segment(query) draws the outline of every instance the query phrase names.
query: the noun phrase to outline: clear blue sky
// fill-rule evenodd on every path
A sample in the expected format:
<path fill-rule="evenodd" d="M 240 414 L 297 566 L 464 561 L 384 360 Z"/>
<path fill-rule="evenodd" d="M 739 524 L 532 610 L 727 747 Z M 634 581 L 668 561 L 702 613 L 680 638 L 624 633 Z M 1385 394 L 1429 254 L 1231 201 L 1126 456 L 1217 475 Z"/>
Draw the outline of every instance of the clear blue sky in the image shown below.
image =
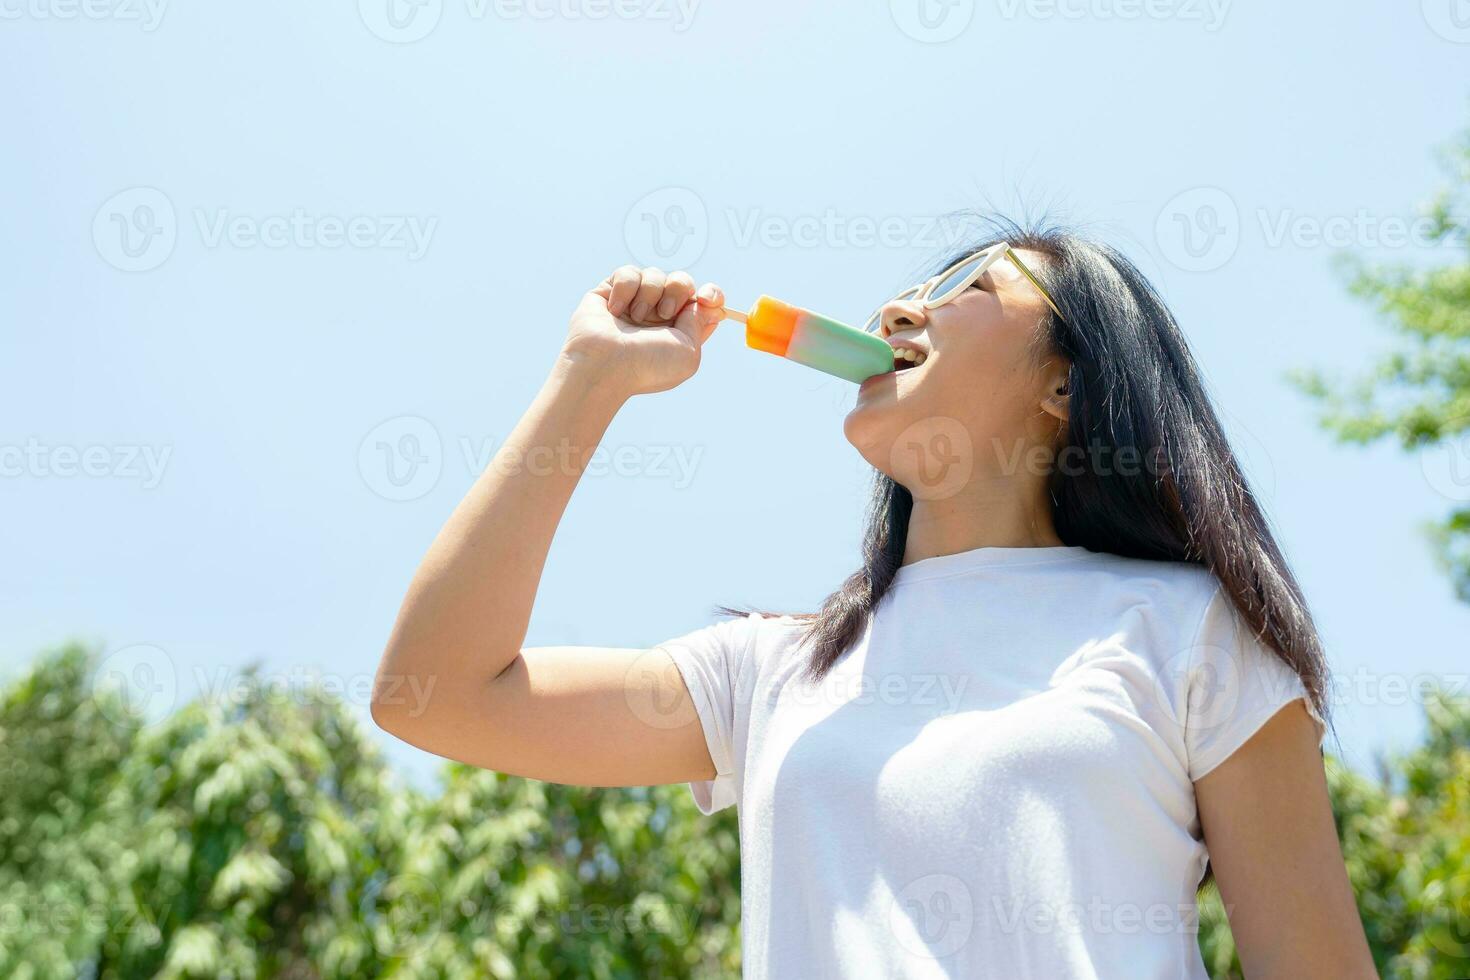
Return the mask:
<path fill-rule="evenodd" d="M 0 0 L 0 79 L 4 86 L 0 432 L 4 518 L 0 673 L 11 677 L 41 649 L 76 637 L 153 671 L 157 689 L 179 700 L 257 660 L 277 678 L 317 669 L 342 684 L 359 707 L 407 580 L 433 534 L 537 389 L 579 294 L 623 261 L 678 261 L 743 304 L 762 292 L 854 320 L 946 246 L 930 216 L 989 203 L 1047 208 L 1131 253 L 1174 305 L 1315 609 L 1343 689 L 1337 716 L 1349 762 L 1367 769 L 1376 750 L 1410 744 L 1420 730 L 1420 707 L 1392 684 L 1465 669 L 1470 609 L 1456 604 L 1417 530 L 1466 490 L 1390 447 L 1364 451 L 1332 446 L 1283 375 L 1292 368 L 1356 369 L 1385 341 L 1370 311 L 1346 297 L 1331 260 L 1341 250 L 1385 260 L 1434 261 L 1448 255 L 1396 240 L 1441 178 L 1431 150 L 1466 122 L 1470 33 L 1450 18 L 1450 0 L 1388 5 L 1018 0 L 691 3 L 668 0 L 445 0 L 312 3 L 192 4 L 98 0 L 83 14 L 63 0 Z M 624 451 L 579 489 L 551 554 L 529 640 L 646 645 L 709 622 L 714 603 L 810 608 L 854 566 L 866 471 L 840 432 L 853 387 L 746 350 L 728 329 L 713 338 L 701 375 L 679 391 L 633 403 L 608 435 Z M 412 773 L 429 772 L 422 755 L 399 746 L 391 756 Z"/>

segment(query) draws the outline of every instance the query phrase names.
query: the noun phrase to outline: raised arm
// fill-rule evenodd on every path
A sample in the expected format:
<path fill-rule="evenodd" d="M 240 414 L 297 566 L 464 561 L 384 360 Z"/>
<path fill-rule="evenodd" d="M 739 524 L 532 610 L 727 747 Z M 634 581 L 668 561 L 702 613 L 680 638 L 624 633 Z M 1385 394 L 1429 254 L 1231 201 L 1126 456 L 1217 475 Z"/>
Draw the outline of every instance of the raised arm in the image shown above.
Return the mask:
<path fill-rule="evenodd" d="M 543 567 L 557 525 L 585 466 L 618 409 L 632 395 L 670 389 L 695 374 L 704 342 L 719 321 L 723 296 L 711 283 L 696 291 L 689 275 L 623 266 L 583 297 L 572 318 L 565 342 L 542 389 L 503 446 L 438 534 L 412 580 L 378 670 L 371 709 L 380 727 L 430 752 L 486 768 L 558 782 L 592 785 L 646 785 L 713 777 L 714 770 L 683 681 L 663 651 L 576 647 L 521 649 Z"/>

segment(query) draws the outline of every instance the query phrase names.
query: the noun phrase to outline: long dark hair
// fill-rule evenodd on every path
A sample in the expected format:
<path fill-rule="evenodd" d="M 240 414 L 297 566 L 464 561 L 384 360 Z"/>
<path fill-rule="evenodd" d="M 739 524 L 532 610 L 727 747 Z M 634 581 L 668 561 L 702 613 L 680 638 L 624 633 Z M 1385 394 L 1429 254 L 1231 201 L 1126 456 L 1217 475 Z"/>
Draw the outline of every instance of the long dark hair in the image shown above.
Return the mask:
<path fill-rule="evenodd" d="M 1328 673 L 1320 641 L 1307 605 L 1218 421 L 1178 324 L 1160 296 L 1132 262 L 1115 249 L 1058 229 L 1022 227 L 1003 218 L 986 218 L 987 236 L 946 258 L 938 270 L 988 244 L 1002 240 L 1045 259 L 1034 269 L 1066 319 L 1048 312 L 1042 334 L 1054 351 L 1070 360 L 1070 409 L 1062 455 L 1070 448 L 1147 462 L 1134 467 L 1056 466 L 1049 486 L 1056 532 L 1065 544 L 1128 557 L 1199 564 L 1213 572 L 1246 625 L 1299 676 L 1320 718 L 1329 718 Z M 907 490 L 879 472 L 863 542 L 863 565 L 811 615 L 802 641 L 809 650 L 808 673 L 818 680 L 860 636 L 902 563 L 913 499 Z"/>

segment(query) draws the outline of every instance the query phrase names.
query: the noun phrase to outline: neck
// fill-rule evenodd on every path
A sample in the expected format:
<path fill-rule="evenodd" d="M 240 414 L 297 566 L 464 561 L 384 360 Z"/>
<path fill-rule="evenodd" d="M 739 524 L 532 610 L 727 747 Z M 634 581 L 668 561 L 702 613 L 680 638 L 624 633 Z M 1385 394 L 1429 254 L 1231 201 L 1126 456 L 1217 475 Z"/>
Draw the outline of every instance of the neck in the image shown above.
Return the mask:
<path fill-rule="evenodd" d="M 903 564 L 986 547 L 1053 547 L 1064 544 L 1056 533 L 1045 483 L 1031 484 L 1004 476 L 988 479 L 978 476 L 960 493 L 940 500 L 924 500 L 915 498 L 908 528 Z"/>

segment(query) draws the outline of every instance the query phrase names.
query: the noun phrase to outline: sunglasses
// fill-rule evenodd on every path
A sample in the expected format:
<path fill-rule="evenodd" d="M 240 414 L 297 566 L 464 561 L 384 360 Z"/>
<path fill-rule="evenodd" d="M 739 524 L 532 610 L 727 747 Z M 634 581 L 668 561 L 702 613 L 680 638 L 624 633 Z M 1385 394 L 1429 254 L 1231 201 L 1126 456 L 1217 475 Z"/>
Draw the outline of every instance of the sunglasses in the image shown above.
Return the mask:
<path fill-rule="evenodd" d="M 1006 258 L 1036 289 L 1052 311 L 1065 322 L 1060 310 L 1044 286 L 1008 243 L 1000 242 L 967 256 L 937 275 L 922 283 L 908 288 L 893 297 L 889 303 L 901 300 L 919 301 L 925 310 L 932 310 L 954 300 L 998 262 Z M 882 323 L 882 310 L 886 303 L 873 312 L 865 323 L 863 330 L 872 333 L 878 331 Z"/>

